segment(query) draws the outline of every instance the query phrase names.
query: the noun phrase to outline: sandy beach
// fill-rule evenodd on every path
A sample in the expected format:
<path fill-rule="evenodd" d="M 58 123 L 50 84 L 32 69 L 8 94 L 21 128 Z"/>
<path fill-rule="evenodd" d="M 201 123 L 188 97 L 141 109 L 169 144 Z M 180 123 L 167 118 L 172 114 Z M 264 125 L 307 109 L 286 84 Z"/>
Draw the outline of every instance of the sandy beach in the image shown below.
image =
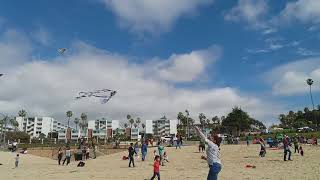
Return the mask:
<path fill-rule="evenodd" d="M 147 158 L 147 161 L 143 162 L 140 159 L 136 161 L 136 168 L 128 168 L 128 162 L 121 159 L 123 155 L 127 155 L 127 151 L 100 157 L 97 159 L 87 161 L 85 167 L 80 168 L 76 167 L 76 162 L 71 162 L 70 166 L 58 166 L 56 161 L 47 158 L 30 155 L 21 155 L 20 162 L 20 167 L 14 170 L 14 153 L 0 152 L 0 161 L 3 165 L 0 166 L 1 179 L 17 179 L 26 180 L 49 179 L 64 180 L 83 179 L 125 179 L 138 180 L 151 179 L 153 168 L 153 151 L 150 147 Z M 280 180 L 293 179 L 300 180 L 309 179 L 311 180 L 320 179 L 320 146 L 304 146 L 305 156 L 303 157 L 297 154 L 292 155 L 293 161 L 287 162 L 283 162 L 282 150 L 271 150 L 267 149 L 267 154 L 265 158 L 258 158 L 259 145 L 251 145 L 248 147 L 244 145 L 223 145 L 221 148 L 223 168 L 218 179 L 231 180 L 235 179 L 240 180 L 244 179 L 249 180 L 265 179 Z M 188 146 L 181 149 L 169 148 L 165 148 L 168 153 L 170 162 L 165 164 L 165 166 L 160 168 L 161 174 L 161 179 L 166 180 L 194 179 L 195 180 L 206 179 L 208 168 L 206 162 L 200 158 L 201 154 L 196 146 Z M 245 168 L 247 164 L 256 166 L 256 168 Z"/>

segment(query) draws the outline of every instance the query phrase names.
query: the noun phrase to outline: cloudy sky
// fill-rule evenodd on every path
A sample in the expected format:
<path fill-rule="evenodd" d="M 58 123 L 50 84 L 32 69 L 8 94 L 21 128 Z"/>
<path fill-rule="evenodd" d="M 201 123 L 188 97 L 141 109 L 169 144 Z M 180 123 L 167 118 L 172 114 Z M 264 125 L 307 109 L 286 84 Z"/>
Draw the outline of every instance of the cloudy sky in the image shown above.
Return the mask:
<path fill-rule="evenodd" d="M 179 0 L 109 0 L 27 1 L 11 0 L 2 2 L 0 8 L 0 72 L 5 74 L 0 80 L 0 112 L 16 116 L 19 109 L 25 109 L 30 116 L 51 116 L 64 122 L 66 110 L 72 110 L 75 116 L 79 116 L 81 112 L 86 112 L 91 120 L 105 116 L 116 119 L 125 119 L 127 114 L 144 119 L 158 118 L 164 115 L 175 119 L 177 112 L 188 109 L 195 118 L 201 111 L 209 117 L 225 115 L 235 106 L 240 106 L 255 118 L 269 124 L 278 122 L 278 115 L 291 109 L 296 110 L 311 106 L 306 79 L 313 78 L 315 82 L 313 87 L 315 103 L 320 105 L 320 1 L 312 0 L 285 0 L 281 1 L 261 0 Z M 73 99 L 79 91 L 93 90 L 107 88 L 117 90 L 117 95 L 106 104 L 101 104 L 98 99 L 90 98 L 78 100 Z M 65 54 L 61 55 L 57 52 L 57 48 L 67 48 Z"/>

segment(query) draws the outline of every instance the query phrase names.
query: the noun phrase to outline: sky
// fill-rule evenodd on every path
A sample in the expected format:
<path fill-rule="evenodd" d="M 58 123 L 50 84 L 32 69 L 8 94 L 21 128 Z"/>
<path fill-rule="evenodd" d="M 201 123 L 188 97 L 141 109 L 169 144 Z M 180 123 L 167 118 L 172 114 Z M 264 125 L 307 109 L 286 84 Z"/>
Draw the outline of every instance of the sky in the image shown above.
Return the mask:
<path fill-rule="evenodd" d="M 176 0 L 96 0 L 42 1 L 38 0 L 28 1 L 9 0 L 1 2 L 0 11 L 0 72 L 5 74 L 0 80 L 0 112 L 14 116 L 21 109 L 25 109 L 29 116 L 50 116 L 62 121 L 66 120 L 65 111 L 72 110 L 75 117 L 79 117 L 82 112 L 87 113 L 89 120 L 104 117 L 122 120 L 126 119 L 127 113 L 145 120 L 165 116 L 175 119 L 179 111 L 189 110 L 191 116 L 197 119 L 199 113 L 204 113 L 209 117 L 226 115 L 234 106 L 239 106 L 253 117 L 269 125 L 279 122 L 278 114 L 307 107 L 312 108 L 306 79 L 311 78 L 315 81 L 312 87 L 315 104 L 320 104 L 320 1 L 312 0 L 285 0 L 281 1 L 263 0 Z M 117 94 L 106 104 L 101 104 L 98 98 L 85 98 L 75 101 L 78 91 L 90 91 L 104 88 L 116 90 Z M 57 53 L 59 48 L 66 48 L 66 52 L 62 54 Z"/>

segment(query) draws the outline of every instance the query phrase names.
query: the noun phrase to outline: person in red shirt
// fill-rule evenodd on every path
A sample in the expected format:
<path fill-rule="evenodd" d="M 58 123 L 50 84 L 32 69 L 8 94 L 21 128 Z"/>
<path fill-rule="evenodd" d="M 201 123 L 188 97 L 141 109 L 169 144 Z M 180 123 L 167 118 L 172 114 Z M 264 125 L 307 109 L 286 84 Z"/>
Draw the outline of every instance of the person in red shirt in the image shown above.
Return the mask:
<path fill-rule="evenodd" d="M 154 166 L 153 164 L 154 169 L 154 173 L 151 179 L 152 180 L 157 176 L 158 178 L 158 180 L 160 180 L 160 156 L 158 155 L 156 155 L 154 161 Z"/>

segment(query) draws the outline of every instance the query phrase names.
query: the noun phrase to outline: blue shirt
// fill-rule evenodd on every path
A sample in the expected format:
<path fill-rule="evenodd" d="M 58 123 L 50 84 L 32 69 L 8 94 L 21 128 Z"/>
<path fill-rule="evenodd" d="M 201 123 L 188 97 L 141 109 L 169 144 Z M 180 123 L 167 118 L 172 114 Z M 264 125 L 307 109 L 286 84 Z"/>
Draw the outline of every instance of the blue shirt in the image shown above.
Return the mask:
<path fill-rule="evenodd" d="M 143 144 L 141 148 L 142 153 L 143 152 L 147 152 L 147 145 L 145 144 Z"/>

